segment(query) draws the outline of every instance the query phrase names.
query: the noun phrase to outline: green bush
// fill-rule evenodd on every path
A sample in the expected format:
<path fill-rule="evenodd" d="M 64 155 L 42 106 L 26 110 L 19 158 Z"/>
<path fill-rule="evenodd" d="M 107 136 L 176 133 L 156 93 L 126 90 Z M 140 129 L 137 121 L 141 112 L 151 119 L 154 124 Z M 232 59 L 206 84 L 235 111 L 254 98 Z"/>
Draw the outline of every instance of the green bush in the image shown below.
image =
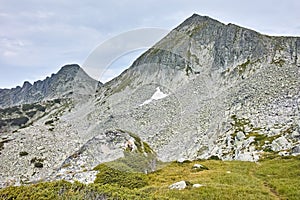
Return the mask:
<path fill-rule="evenodd" d="M 114 184 L 122 187 L 126 187 L 132 189 L 137 188 L 141 188 L 147 185 L 148 185 L 148 180 L 146 175 L 141 173 L 132 173 L 124 171 L 121 171 L 114 168 L 110 167 L 105 164 L 100 164 L 94 169 L 99 171 L 99 172 L 94 183 L 103 184 L 110 184 L 114 185 Z"/>
<path fill-rule="evenodd" d="M 210 160 L 220 160 L 220 158 L 218 156 L 214 155 L 211 156 L 207 159 Z"/>
<path fill-rule="evenodd" d="M 51 119 L 51 120 L 46 121 L 45 124 L 46 125 L 50 125 L 54 123 L 54 120 Z"/>
<path fill-rule="evenodd" d="M 37 104 L 39 105 L 36 105 L 35 107 L 38 111 L 45 112 L 46 108 L 41 105 Z"/>
<path fill-rule="evenodd" d="M 30 111 L 26 113 L 27 116 L 31 118 L 38 112 L 36 111 Z"/>
<path fill-rule="evenodd" d="M 54 99 L 54 103 L 59 104 L 61 103 L 61 99 Z"/>
<path fill-rule="evenodd" d="M 18 117 L 20 118 L 16 118 L 12 119 L 12 121 L 11 125 L 14 126 L 21 126 L 27 123 L 29 119 L 30 118 L 24 117 Z"/>
<path fill-rule="evenodd" d="M 34 108 L 36 106 L 33 104 L 23 104 L 22 106 L 22 110 L 26 112 L 27 111 L 28 111 Z"/>
<path fill-rule="evenodd" d="M 18 114 L 22 114 L 20 111 L 18 106 L 13 106 L 15 107 L 4 108 L 6 109 L 0 109 L 0 113 L 7 114 L 5 115 L 10 115 L 15 113 Z"/>
<path fill-rule="evenodd" d="M 43 168 L 43 163 L 39 162 L 35 162 L 34 165 L 36 168 Z"/>
<path fill-rule="evenodd" d="M 22 151 L 20 153 L 19 151 L 19 156 L 23 157 L 21 156 L 27 156 L 28 154 L 28 152 Z"/>

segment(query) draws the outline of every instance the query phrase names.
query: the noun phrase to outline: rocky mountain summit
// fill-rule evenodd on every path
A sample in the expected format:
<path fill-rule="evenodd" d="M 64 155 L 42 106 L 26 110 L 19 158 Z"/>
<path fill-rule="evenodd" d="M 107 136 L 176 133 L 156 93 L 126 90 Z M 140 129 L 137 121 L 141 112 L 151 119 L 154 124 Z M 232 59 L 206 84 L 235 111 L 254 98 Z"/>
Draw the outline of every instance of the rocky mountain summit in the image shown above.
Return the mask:
<path fill-rule="evenodd" d="M 98 100 L 101 105 L 111 107 L 108 111 L 115 118 L 111 119 L 121 128 L 137 133 L 155 149 L 162 160 L 173 160 L 182 157 L 187 159 L 206 158 L 215 155 L 223 159 L 257 160 L 259 156 L 259 152 L 264 149 L 274 149 L 278 138 L 291 146 L 298 144 L 299 140 L 299 63 L 298 59 L 300 39 L 295 37 L 274 37 L 262 35 L 254 31 L 230 24 L 226 25 L 210 18 L 197 15 L 193 15 L 172 31 L 168 35 L 137 59 L 131 67 L 118 77 L 104 86 L 99 94 Z M 164 98 L 146 105 L 140 106 L 155 93 L 157 86 L 165 94 L 169 94 Z M 111 125 L 103 122 L 102 127 Z M 289 150 L 285 146 L 281 150 Z"/>
<path fill-rule="evenodd" d="M 98 83 L 88 77 L 78 66 L 62 68 L 59 73 L 43 81 L 39 81 L 31 85 L 27 83 L 21 88 L 0 91 L 0 105 L 4 107 L 54 98 L 63 100 L 58 102 L 50 102 L 48 107 L 27 124 L 17 129 L 6 129 L 0 135 L 2 139 L 0 171 L 0 181 L 3 185 L 25 183 L 41 180 L 55 179 L 82 180 L 82 176 L 94 176 L 93 167 L 100 163 L 128 156 L 128 146 L 131 153 L 139 152 L 146 161 L 141 170 L 149 171 L 156 169 L 155 163 L 159 161 L 206 159 L 212 157 L 224 160 L 235 160 L 256 161 L 266 152 L 283 155 L 296 155 L 300 153 L 300 65 L 299 61 L 300 37 L 276 37 L 264 35 L 254 31 L 231 24 L 224 24 L 213 19 L 194 14 L 137 59 L 130 68 L 111 81 L 95 88 Z M 77 96 L 69 95 L 70 91 L 76 91 Z M 23 110 L 20 114 L 30 118 Z M 5 120 L 9 119 L 9 114 L 5 114 Z M 8 120 L 6 124 L 13 123 Z"/>

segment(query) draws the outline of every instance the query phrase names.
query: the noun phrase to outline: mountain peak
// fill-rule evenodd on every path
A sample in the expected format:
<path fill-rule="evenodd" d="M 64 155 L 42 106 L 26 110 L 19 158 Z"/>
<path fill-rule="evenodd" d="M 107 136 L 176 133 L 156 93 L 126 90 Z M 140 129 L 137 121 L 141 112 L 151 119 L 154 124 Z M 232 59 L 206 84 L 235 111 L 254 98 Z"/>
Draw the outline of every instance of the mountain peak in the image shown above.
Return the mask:
<path fill-rule="evenodd" d="M 78 64 L 66 64 L 68 65 L 64 65 L 61 69 L 62 70 L 67 70 L 78 69 L 76 70 L 80 69 L 80 66 Z"/>
<path fill-rule="evenodd" d="M 21 87 L 14 88 L 5 90 L 0 90 L 0 107 L 5 107 L 10 106 L 17 105 L 21 103 L 31 103 L 43 100 L 44 99 L 67 98 L 72 96 L 75 92 L 80 95 L 86 95 L 93 94 L 99 84 L 98 82 L 87 75 L 81 67 L 77 64 L 69 64 L 63 66 L 56 74 L 52 74 L 51 77 L 47 77 L 46 79 L 37 81 L 32 84 L 25 80 L 21 90 Z"/>
<path fill-rule="evenodd" d="M 31 87 L 33 85 L 29 82 L 27 81 L 26 80 L 23 84 L 22 88 Z"/>
<path fill-rule="evenodd" d="M 200 20 L 198 19 L 204 20 L 208 20 L 213 19 L 207 16 L 203 16 L 195 13 L 193 15 L 188 18 L 187 17 L 187 21 L 189 19 L 195 19 Z"/>
<path fill-rule="evenodd" d="M 184 27 L 186 26 L 197 25 L 205 23 L 211 23 L 224 24 L 214 19 L 207 16 L 202 16 L 195 13 L 193 15 L 188 18 L 175 29 L 179 30 Z"/>
<path fill-rule="evenodd" d="M 77 64 L 69 64 L 65 65 L 62 67 L 61 68 L 58 72 L 57 74 L 62 74 L 60 73 L 66 74 L 64 73 L 71 74 L 69 73 L 74 74 L 75 74 L 82 68 Z"/>

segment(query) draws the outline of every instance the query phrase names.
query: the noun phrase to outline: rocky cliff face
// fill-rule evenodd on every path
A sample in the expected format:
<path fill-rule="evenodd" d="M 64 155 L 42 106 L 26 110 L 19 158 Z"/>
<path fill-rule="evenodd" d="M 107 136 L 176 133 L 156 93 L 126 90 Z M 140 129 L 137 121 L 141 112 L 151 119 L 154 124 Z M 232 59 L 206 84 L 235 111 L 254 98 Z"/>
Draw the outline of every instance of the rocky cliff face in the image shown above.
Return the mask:
<path fill-rule="evenodd" d="M 53 74 L 49 77 L 42 81 L 37 81 L 32 84 L 26 81 L 21 88 L 20 86 L 10 89 L 0 89 L 0 106 L 1 108 L 28 103 L 32 103 L 41 101 L 45 100 L 63 98 L 69 98 L 78 95 L 85 95 L 93 93 L 96 89 L 98 82 L 90 77 L 77 65 L 67 65 L 63 67 L 57 74 Z"/>
<path fill-rule="evenodd" d="M 168 161 L 179 159 L 195 159 L 216 156 L 224 160 L 241 160 L 256 161 L 265 151 L 283 155 L 294 155 L 300 153 L 300 117 L 299 113 L 300 93 L 300 69 L 299 65 L 300 37 L 271 37 L 231 24 L 226 25 L 208 17 L 193 15 L 172 31 L 164 38 L 138 58 L 130 68 L 126 70 L 118 77 L 100 87 L 95 95 L 92 91 L 83 105 L 72 102 L 64 102 L 59 109 L 54 109 L 30 125 L 11 133 L 10 140 L 3 145 L 0 166 L 3 170 L 0 179 L 6 180 L 31 181 L 55 175 L 60 170 L 59 178 L 63 177 L 63 163 L 68 163 L 67 179 L 71 180 L 79 173 L 92 169 L 95 164 L 124 156 L 124 145 L 129 143 L 150 146 L 159 160 Z M 65 81 L 68 75 L 53 81 L 52 85 L 59 94 L 65 94 L 68 89 L 58 87 L 57 81 Z M 18 90 L 29 91 L 33 86 L 26 84 Z M 57 92 L 44 92 L 44 97 L 50 97 Z M 79 151 L 84 150 L 77 158 L 69 157 Z M 38 168 L 33 164 L 37 162 L 42 163 L 43 168 Z M 26 156 L 19 156 L 22 151 L 29 152 Z M 86 160 L 89 169 L 77 165 L 83 165 Z M 133 133 L 134 139 L 127 133 Z M 18 160 L 17 164 L 12 160 Z M 19 103 L 24 99 L 20 98 Z"/>

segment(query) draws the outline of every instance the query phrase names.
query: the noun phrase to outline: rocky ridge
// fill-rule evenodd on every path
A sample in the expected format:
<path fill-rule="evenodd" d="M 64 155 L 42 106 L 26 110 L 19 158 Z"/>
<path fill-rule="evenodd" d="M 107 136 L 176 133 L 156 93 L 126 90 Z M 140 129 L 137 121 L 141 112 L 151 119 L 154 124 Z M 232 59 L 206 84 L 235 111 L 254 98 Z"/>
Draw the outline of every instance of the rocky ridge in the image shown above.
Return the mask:
<path fill-rule="evenodd" d="M 0 108 L 10 107 L 22 104 L 28 104 L 48 100 L 64 98 L 72 98 L 76 99 L 78 95 L 79 96 L 88 95 L 95 93 L 96 89 L 101 83 L 95 80 L 90 77 L 81 69 L 79 65 L 75 64 L 71 65 L 66 65 L 61 68 L 57 74 L 52 74 L 51 77 L 47 77 L 45 80 L 41 80 L 37 81 L 32 84 L 27 81 L 25 81 L 22 87 L 19 86 L 15 88 L 9 89 L 0 89 Z"/>

